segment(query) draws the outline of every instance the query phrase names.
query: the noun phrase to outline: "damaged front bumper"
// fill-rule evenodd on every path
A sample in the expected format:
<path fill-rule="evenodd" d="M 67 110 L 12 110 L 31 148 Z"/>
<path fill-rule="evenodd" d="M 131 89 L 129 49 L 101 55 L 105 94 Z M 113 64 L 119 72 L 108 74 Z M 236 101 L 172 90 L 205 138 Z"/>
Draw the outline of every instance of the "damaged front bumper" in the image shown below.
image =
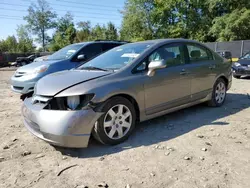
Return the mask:
<path fill-rule="evenodd" d="M 22 109 L 22 114 L 26 128 L 33 134 L 39 138 L 48 142 L 53 145 L 61 146 L 63 147 L 80 148 L 87 147 L 93 126 L 94 124 L 102 114 L 101 112 L 95 112 L 93 109 L 89 108 L 85 110 L 70 111 L 66 110 L 47 110 L 43 108 L 47 105 L 38 103 L 34 104 L 31 102 L 32 98 L 26 98 L 23 104 Z"/>

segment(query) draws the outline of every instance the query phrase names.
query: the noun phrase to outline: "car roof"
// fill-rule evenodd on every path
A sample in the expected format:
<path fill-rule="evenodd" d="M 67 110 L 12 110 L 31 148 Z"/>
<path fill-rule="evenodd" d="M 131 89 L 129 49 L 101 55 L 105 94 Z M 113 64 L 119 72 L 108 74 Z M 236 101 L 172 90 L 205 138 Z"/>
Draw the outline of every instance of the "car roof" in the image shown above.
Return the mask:
<path fill-rule="evenodd" d="M 168 42 L 171 43 L 180 42 L 184 42 L 189 43 L 187 42 L 193 43 L 202 44 L 194 40 L 185 39 L 181 38 L 169 38 L 167 39 L 160 39 L 150 40 L 144 41 L 134 42 L 137 43 L 151 43 L 155 44 L 168 43 Z"/>
<path fill-rule="evenodd" d="M 218 50 L 215 52 L 230 52 L 232 51 L 226 50 Z"/>
<path fill-rule="evenodd" d="M 75 43 L 73 44 L 80 44 L 84 45 L 94 43 L 115 43 L 118 44 L 116 43 L 123 44 L 130 43 L 128 41 L 124 41 L 112 40 L 96 40 L 94 41 L 89 41 L 85 42 Z"/>

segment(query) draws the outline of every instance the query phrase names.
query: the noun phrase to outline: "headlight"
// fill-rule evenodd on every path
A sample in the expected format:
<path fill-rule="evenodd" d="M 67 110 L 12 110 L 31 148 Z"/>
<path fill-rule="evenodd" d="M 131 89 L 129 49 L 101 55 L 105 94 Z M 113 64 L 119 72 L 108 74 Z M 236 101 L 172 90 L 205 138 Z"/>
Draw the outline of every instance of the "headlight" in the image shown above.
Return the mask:
<path fill-rule="evenodd" d="M 241 64 L 237 62 L 236 62 L 233 64 L 237 67 L 241 66 Z"/>
<path fill-rule="evenodd" d="M 89 108 L 89 106 L 88 104 L 90 103 L 94 96 L 94 94 L 86 94 L 84 95 L 80 95 L 64 97 L 55 97 L 49 101 L 48 105 L 44 108 L 46 109 L 55 110 L 80 110 L 84 109 Z"/>
<path fill-rule="evenodd" d="M 78 106 L 80 103 L 80 96 L 70 96 L 68 97 L 67 98 L 67 103 L 68 107 L 72 110 L 75 110 Z"/>
<path fill-rule="evenodd" d="M 40 66 L 34 69 L 34 73 L 36 74 L 45 72 L 45 70 L 46 72 L 49 67 L 49 65 L 43 65 L 41 66 Z"/>

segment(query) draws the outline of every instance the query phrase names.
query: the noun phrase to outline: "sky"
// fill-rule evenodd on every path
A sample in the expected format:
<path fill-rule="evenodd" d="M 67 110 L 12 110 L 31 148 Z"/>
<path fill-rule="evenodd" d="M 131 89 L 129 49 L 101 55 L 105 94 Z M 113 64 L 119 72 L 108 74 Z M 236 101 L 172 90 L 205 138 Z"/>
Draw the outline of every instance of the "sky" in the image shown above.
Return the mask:
<path fill-rule="evenodd" d="M 125 0 L 46 0 L 49 2 L 50 6 L 58 15 L 58 17 L 62 17 L 69 11 L 74 17 L 74 22 L 76 23 L 80 21 L 91 21 L 92 26 L 99 24 L 105 24 L 110 21 L 115 24 L 119 29 L 121 24 L 122 16 L 119 11 L 123 9 L 124 4 Z M 36 2 L 36 0 L 0 0 L 0 39 L 5 39 L 9 35 L 16 35 L 17 26 L 22 24 L 26 24 L 26 21 L 23 20 L 23 17 L 27 15 L 27 10 L 29 6 L 30 6 L 32 2 Z M 49 31 L 50 36 L 54 31 Z"/>

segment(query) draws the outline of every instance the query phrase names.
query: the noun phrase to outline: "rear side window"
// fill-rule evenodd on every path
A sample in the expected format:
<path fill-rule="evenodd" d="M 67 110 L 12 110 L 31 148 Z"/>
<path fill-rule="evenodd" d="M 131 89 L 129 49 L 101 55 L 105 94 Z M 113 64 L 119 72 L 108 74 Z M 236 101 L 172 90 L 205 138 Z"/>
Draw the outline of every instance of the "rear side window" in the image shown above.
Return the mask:
<path fill-rule="evenodd" d="M 204 47 L 194 44 L 188 44 L 187 46 L 189 58 L 191 63 L 201 62 L 204 61 L 209 60 L 213 60 L 213 58 L 212 54 L 209 50 Z"/>
<path fill-rule="evenodd" d="M 104 43 L 103 42 L 102 47 L 103 52 L 107 51 L 113 48 L 122 45 L 119 43 Z"/>

